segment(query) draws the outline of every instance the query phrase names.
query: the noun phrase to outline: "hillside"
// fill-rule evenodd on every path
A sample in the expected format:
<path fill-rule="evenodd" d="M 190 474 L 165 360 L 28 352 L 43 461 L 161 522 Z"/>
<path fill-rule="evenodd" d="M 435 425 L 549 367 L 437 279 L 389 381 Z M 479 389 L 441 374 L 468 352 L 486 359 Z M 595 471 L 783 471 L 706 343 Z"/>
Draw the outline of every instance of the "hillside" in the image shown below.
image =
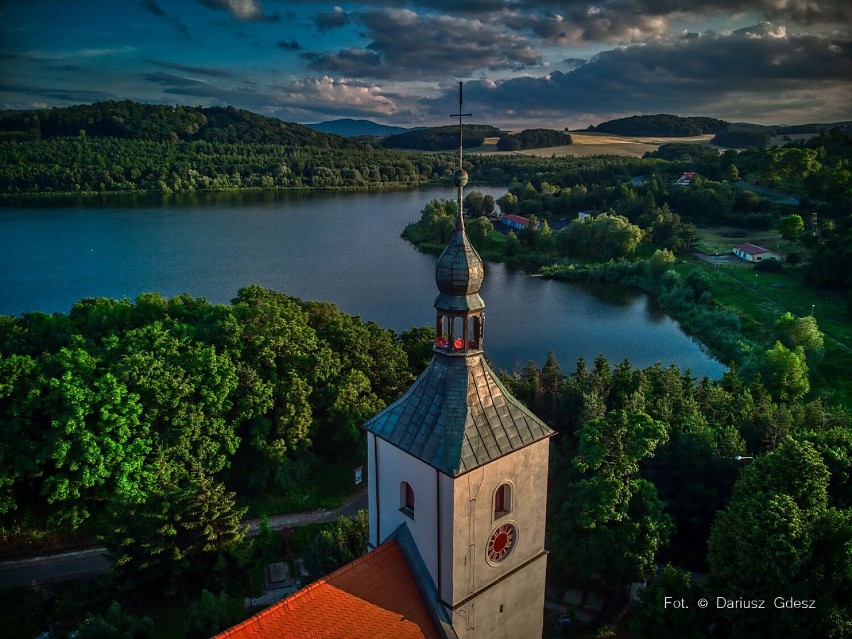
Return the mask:
<path fill-rule="evenodd" d="M 713 134 L 728 130 L 730 126 L 729 122 L 707 117 L 683 117 L 666 114 L 656 115 L 639 115 L 607 121 L 595 126 L 589 126 L 587 131 L 623 135 L 656 136 L 675 137 L 687 137 L 708 134 Z"/>
<path fill-rule="evenodd" d="M 414 149 L 432 151 L 452 150 L 458 148 L 459 140 L 458 126 L 453 124 L 448 126 L 434 127 L 412 130 L 386 138 L 380 143 L 383 147 L 391 149 Z M 463 129 L 465 147 L 470 148 L 481 146 L 487 137 L 496 137 L 501 135 L 501 131 L 497 128 L 489 125 L 473 124 L 466 124 Z"/>
<path fill-rule="evenodd" d="M 370 136 L 381 137 L 385 137 L 406 132 L 407 128 L 396 126 L 381 125 L 370 120 L 358 119 L 339 119 L 311 124 L 305 124 L 306 127 L 316 131 L 346 137 Z"/>
<path fill-rule="evenodd" d="M 0 140 L 41 140 L 67 137 L 112 138 L 153 141 L 200 141 L 224 143 L 251 143 L 288 145 L 338 149 L 359 148 L 359 143 L 344 138 L 315 131 L 300 124 L 288 122 L 232 107 L 196 107 L 143 104 L 129 101 L 113 101 L 36 111 L 0 111 Z"/>

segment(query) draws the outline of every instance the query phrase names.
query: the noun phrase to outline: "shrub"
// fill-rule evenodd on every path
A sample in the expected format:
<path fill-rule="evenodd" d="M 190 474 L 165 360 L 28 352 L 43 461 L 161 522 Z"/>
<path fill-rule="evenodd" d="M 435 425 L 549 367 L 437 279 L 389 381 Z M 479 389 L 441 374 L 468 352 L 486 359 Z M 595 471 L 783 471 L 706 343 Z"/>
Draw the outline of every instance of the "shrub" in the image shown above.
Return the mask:
<path fill-rule="evenodd" d="M 754 266 L 754 270 L 764 273 L 777 273 L 783 271 L 783 266 L 780 260 L 769 259 L 759 262 Z"/>

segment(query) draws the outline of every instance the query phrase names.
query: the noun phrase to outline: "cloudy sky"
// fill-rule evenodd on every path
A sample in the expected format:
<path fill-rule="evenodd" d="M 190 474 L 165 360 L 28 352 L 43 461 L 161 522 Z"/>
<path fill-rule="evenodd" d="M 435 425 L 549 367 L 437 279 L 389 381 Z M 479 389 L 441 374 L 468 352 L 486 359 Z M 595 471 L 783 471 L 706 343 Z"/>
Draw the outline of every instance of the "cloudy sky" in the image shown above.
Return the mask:
<path fill-rule="evenodd" d="M 310 122 L 349 117 L 405 126 L 447 124 L 457 105 L 457 81 L 466 81 L 465 100 L 476 121 L 507 128 L 542 126 L 579 128 L 624 115 L 660 113 L 707 116 L 767 124 L 852 120 L 852 2 L 845 0 L 545 0 L 531 3 L 514 0 L 358 0 L 334 3 L 311 0 L 1 0 L 0 5 L 0 108 L 35 108 L 124 99 L 166 104 L 231 105 L 291 121 Z"/>

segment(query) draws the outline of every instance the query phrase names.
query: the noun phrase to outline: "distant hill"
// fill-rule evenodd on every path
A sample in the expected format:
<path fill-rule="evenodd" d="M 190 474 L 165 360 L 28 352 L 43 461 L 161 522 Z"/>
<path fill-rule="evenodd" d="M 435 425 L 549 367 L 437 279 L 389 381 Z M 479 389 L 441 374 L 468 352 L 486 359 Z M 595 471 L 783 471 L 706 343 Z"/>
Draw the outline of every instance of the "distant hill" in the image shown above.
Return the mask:
<path fill-rule="evenodd" d="M 454 125 L 410 130 L 403 133 L 388 137 L 381 141 L 381 147 L 397 149 L 414 149 L 432 151 L 444 151 L 458 148 L 459 140 L 458 126 Z M 489 125 L 473 124 L 465 124 L 463 130 L 465 147 L 472 148 L 482 145 L 486 137 L 496 137 L 501 135 L 500 129 Z"/>
<path fill-rule="evenodd" d="M 524 130 L 514 135 L 505 135 L 498 140 L 497 149 L 501 151 L 507 151 L 551 147 L 569 145 L 573 142 L 572 137 L 565 131 L 560 131 L 552 129 L 537 128 Z"/>
<path fill-rule="evenodd" d="M 600 132 L 618 135 L 677 137 L 687 137 L 706 134 L 716 134 L 730 129 L 730 123 L 725 121 L 707 117 L 683 117 L 666 114 L 656 115 L 639 115 L 607 121 L 595 126 L 589 126 L 587 130 L 591 132 Z"/>
<path fill-rule="evenodd" d="M 129 101 L 113 101 L 67 107 L 28 111 L 0 111 L 0 140 L 29 140 L 84 136 L 93 138 L 110 137 L 125 139 L 160 141 L 201 141 L 231 143 L 253 143 L 310 146 L 320 148 L 362 148 L 357 142 L 313 130 L 301 125 L 231 107 L 196 107 L 143 104 Z"/>
<path fill-rule="evenodd" d="M 385 137 L 409 131 L 405 127 L 382 125 L 369 120 L 359 119 L 338 119 L 311 124 L 303 125 L 315 131 L 347 137 L 369 136 L 380 137 Z"/>
<path fill-rule="evenodd" d="M 825 133 L 833 129 L 852 130 L 852 122 L 816 123 L 793 125 L 765 125 L 743 122 L 733 123 L 708 117 L 684 117 L 666 114 L 638 115 L 607 121 L 595 126 L 588 126 L 587 131 L 629 136 L 686 137 L 707 134 L 723 134 L 729 132 L 750 132 L 774 136 L 798 134 L 814 134 Z"/>

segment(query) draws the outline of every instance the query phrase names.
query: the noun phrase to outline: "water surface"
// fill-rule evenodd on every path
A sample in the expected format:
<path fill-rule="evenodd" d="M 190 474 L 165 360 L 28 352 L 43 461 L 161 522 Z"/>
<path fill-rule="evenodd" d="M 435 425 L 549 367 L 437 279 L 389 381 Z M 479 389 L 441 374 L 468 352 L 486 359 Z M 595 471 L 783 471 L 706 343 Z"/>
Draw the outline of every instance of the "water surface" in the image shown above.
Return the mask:
<path fill-rule="evenodd" d="M 78 299 L 95 296 L 131 299 L 152 290 L 169 297 L 185 292 L 218 303 L 230 302 L 241 286 L 254 283 L 298 297 L 334 302 L 347 312 L 397 330 L 434 323 L 435 256 L 420 253 L 399 236 L 406 223 L 418 219 L 423 206 L 434 197 L 454 197 L 449 188 L 430 188 L 421 190 L 368 193 L 239 193 L 168 197 L 111 197 L 57 201 L 0 202 L 0 314 L 18 314 L 28 311 L 67 312 Z M 551 349 L 567 370 L 581 354 L 591 360 L 601 352 L 614 364 L 626 358 L 638 366 L 673 363 L 700 376 L 720 377 L 725 367 L 711 358 L 642 292 L 613 285 L 558 282 L 529 277 L 502 264 L 487 264 L 482 295 L 486 303 L 485 350 L 497 365 L 511 370 L 533 360 L 542 363 Z M 504 190 L 481 188 L 497 197 Z"/>

